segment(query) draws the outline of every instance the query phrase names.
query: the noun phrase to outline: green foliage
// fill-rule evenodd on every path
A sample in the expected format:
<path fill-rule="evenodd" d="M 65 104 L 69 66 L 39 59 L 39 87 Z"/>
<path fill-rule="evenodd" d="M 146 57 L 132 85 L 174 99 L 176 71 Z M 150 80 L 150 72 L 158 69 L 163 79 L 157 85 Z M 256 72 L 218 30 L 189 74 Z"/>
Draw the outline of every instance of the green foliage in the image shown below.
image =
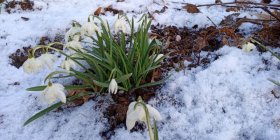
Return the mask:
<path fill-rule="evenodd" d="M 59 103 L 54 104 L 47 108 L 37 113 L 28 119 L 24 124 L 24 126 L 25 126 L 35 120 L 41 117 L 51 111 L 61 106 L 62 105 L 64 104 L 61 102 L 57 102 Z M 67 101 L 72 101 L 83 96 L 93 94 L 89 92 L 85 93 L 80 93 L 73 96 L 67 98 Z"/>
<path fill-rule="evenodd" d="M 160 48 L 156 40 L 149 41 L 148 31 L 151 25 L 151 20 L 144 16 L 141 23 L 136 32 L 134 30 L 134 19 L 130 20 L 126 20 L 130 26 L 130 32 L 129 36 L 122 32 L 118 32 L 116 36 L 113 35 L 110 30 L 108 25 L 103 20 L 98 17 L 96 17 L 101 23 L 101 32 L 96 33 L 96 37 L 89 36 L 92 40 L 92 44 L 89 48 L 84 51 L 79 50 L 72 48 L 76 53 L 79 57 L 77 58 L 69 56 L 67 57 L 76 61 L 84 60 L 89 66 L 87 72 L 82 72 L 76 71 L 72 69 L 70 70 L 73 76 L 84 81 L 86 83 L 100 87 L 93 90 L 100 92 L 108 87 L 109 83 L 111 79 L 117 79 L 118 84 L 119 88 L 128 91 L 134 89 L 145 87 L 159 85 L 164 81 L 160 81 L 151 83 L 142 83 L 146 78 L 152 71 L 160 66 L 160 62 L 163 58 L 163 57 L 158 60 L 156 60 L 160 52 Z"/>
<path fill-rule="evenodd" d="M 66 36 L 70 38 L 72 45 L 68 48 L 71 53 L 64 50 L 59 50 L 51 46 L 56 44 L 63 45 L 62 43 L 56 42 L 51 43 L 45 46 L 40 45 L 34 48 L 29 54 L 28 58 L 32 58 L 39 61 L 36 63 L 41 63 L 40 59 L 34 57 L 35 51 L 41 49 L 47 54 L 50 48 L 67 57 L 63 64 L 66 70 L 55 71 L 46 76 L 44 83 L 48 81 L 50 85 L 53 78 L 61 78 L 74 77 L 82 81 L 82 85 L 70 85 L 64 86 L 64 90 L 70 90 L 91 89 L 95 94 L 100 93 L 110 88 L 110 80 L 115 79 L 119 90 L 132 91 L 138 88 L 143 88 L 162 84 L 164 80 L 153 82 L 145 81 L 147 77 L 151 72 L 160 67 L 160 63 L 164 56 L 160 52 L 160 44 L 158 40 L 150 40 L 148 34 L 149 29 L 151 25 L 151 20 L 145 15 L 144 15 L 136 32 L 134 30 L 134 19 L 129 20 L 126 16 L 126 21 L 129 25 L 130 29 L 130 34 L 126 34 L 123 32 L 117 32 L 117 34 L 112 34 L 108 25 L 100 17 L 93 17 L 101 23 L 100 28 L 102 30 L 96 30 L 96 34 L 92 36 L 85 35 L 82 31 L 76 32 L 80 28 L 84 28 L 78 22 L 73 23 L 73 29 L 74 33 L 71 35 L 67 34 Z M 59 107 L 64 103 L 59 102 L 41 111 L 33 116 L 24 123 L 24 126 L 53 110 Z M 90 38 L 92 41 L 89 46 L 85 47 L 81 46 L 80 38 Z M 28 88 L 27 91 L 43 91 L 49 86 L 45 85 L 46 86 L 39 86 Z M 81 93 L 76 96 L 67 97 L 67 102 L 72 101 L 78 97 L 87 95 L 93 93 Z M 95 28 L 95 23 L 91 22 L 91 18 L 89 16 L 89 22 L 88 26 L 91 26 Z M 77 70 L 72 67 L 74 65 L 78 65 L 84 70 Z M 45 58 L 50 62 L 52 61 L 51 56 L 49 56 Z M 27 63 L 33 68 L 38 68 L 31 63 Z"/>

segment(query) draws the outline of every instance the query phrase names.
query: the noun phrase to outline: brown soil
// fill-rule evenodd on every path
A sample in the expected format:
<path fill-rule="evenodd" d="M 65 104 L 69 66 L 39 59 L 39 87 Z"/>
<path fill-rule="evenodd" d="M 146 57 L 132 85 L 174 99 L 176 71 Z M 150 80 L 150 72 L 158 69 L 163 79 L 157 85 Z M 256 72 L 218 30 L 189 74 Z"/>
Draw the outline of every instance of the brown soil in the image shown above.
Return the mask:
<path fill-rule="evenodd" d="M 13 12 L 12 11 L 12 9 L 14 9 L 18 7 L 22 8 L 21 9 L 21 10 L 25 10 L 23 11 L 28 10 L 32 11 L 34 10 L 33 5 L 34 7 L 34 2 L 29 0 L 17 1 L 13 0 L 13 1 L 8 2 L 5 6 L 6 11 L 9 13 Z"/>
<path fill-rule="evenodd" d="M 28 52 L 32 50 L 31 46 L 27 46 L 29 47 L 24 47 L 21 49 L 17 49 L 15 53 L 13 53 L 8 57 L 11 59 L 11 63 L 9 63 L 17 68 L 21 67 L 23 64 L 28 58 Z M 58 42 L 62 40 L 62 38 L 58 36 L 53 40 L 51 40 L 51 39 L 47 37 L 43 37 L 41 38 L 39 44 L 37 45 L 46 45 L 51 42 L 54 41 L 58 41 Z M 39 57 L 43 52 L 42 49 L 38 49 L 35 53 L 35 57 Z M 53 45 L 52 47 L 62 50 L 63 48 L 63 46 L 59 45 Z M 48 51 L 52 52 L 51 50 Z"/>

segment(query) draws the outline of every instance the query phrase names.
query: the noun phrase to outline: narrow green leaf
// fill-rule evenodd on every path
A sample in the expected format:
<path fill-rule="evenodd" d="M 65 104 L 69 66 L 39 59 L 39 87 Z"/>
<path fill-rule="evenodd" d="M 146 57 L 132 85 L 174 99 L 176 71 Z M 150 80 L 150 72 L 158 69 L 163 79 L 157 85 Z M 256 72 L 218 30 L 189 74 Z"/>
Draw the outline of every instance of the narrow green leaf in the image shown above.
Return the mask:
<path fill-rule="evenodd" d="M 109 83 L 100 82 L 96 80 L 93 80 L 93 81 L 97 86 L 104 87 L 109 87 Z"/>
<path fill-rule="evenodd" d="M 143 88 L 153 86 L 159 85 L 165 82 L 169 77 L 168 77 L 166 78 L 165 78 L 159 81 L 155 82 L 153 82 L 141 85 L 135 88 L 139 89 L 137 88 Z"/>
<path fill-rule="evenodd" d="M 83 89 L 87 89 L 92 88 L 90 86 L 86 85 L 66 85 L 68 86 L 64 86 L 66 90 L 72 90 Z M 48 86 L 35 86 L 37 87 L 32 87 L 25 90 L 29 91 L 42 91 Z"/>
<path fill-rule="evenodd" d="M 24 126 L 25 126 L 31 122 L 41 117 L 47 113 L 59 107 L 64 103 L 61 102 L 59 102 L 55 104 L 37 113 L 27 120 L 24 124 Z"/>
<path fill-rule="evenodd" d="M 276 80 L 269 79 L 268 80 L 278 86 L 280 86 L 280 82 L 274 81 Z"/>
<path fill-rule="evenodd" d="M 116 78 L 117 83 L 121 83 L 129 79 L 132 75 L 132 73 L 129 74 L 125 75 L 124 75 L 120 77 Z"/>
<path fill-rule="evenodd" d="M 48 86 L 38 86 L 34 87 L 28 88 L 25 90 L 30 91 L 42 91 Z"/>

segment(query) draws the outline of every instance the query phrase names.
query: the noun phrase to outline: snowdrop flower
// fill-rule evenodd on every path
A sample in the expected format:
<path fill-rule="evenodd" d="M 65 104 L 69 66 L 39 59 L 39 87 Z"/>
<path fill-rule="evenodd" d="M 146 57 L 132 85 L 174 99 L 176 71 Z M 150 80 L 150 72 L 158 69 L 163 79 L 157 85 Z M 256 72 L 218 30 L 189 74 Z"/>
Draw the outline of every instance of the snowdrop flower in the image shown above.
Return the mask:
<path fill-rule="evenodd" d="M 72 69 L 76 68 L 76 64 L 73 60 L 69 59 L 67 59 L 63 61 L 61 65 L 61 68 L 66 69 L 64 70 L 70 71 L 70 68 L 74 68 Z"/>
<path fill-rule="evenodd" d="M 69 42 L 70 41 L 69 38 L 74 37 L 72 36 L 76 35 L 81 32 L 81 27 L 75 26 L 73 27 L 71 27 L 70 30 L 67 31 L 65 35 L 65 42 Z"/>
<path fill-rule="evenodd" d="M 118 90 L 118 85 L 115 79 L 112 79 L 109 85 L 109 93 L 111 93 L 116 94 Z"/>
<path fill-rule="evenodd" d="M 249 42 L 243 45 L 242 46 L 242 50 L 246 52 L 249 52 L 256 48 L 257 47 L 253 44 Z"/>
<path fill-rule="evenodd" d="M 116 33 L 120 31 L 123 31 L 121 32 L 126 33 L 126 26 L 124 20 L 120 19 L 117 19 L 114 25 L 114 27 L 115 31 L 114 29 L 115 33 Z"/>
<path fill-rule="evenodd" d="M 23 64 L 23 68 L 24 72 L 29 73 L 27 74 L 34 73 L 38 73 L 43 67 L 43 62 L 40 60 L 33 57 L 32 58 L 28 58 Z"/>
<path fill-rule="evenodd" d="M 91 22 L 87 22 L 82 26 L 82 30 L 81 31 L 83 35 L 92 35 L 96 33 L 96 32 L 100 32 L 100 30 L 96 24 L 94 22 L 90 21 Z"/>
<path fill-rule="evenodd" d="M 62 102 L 65 103 L 66 103 L 66 96 L 64 92 L 64 86 L 58 83 L 51 83 L 44 89 L 43 93 L 44 99 L 48 102 L 46 103 L 51 104 L 58 99 Z"/>
<path fill-rule="evenodd" d="M 40 59 L 43 63 L 47 65 L 49 69 L 53 69 L 53 63 L 56 61 L 57 57 L 55 55 L 46 53 L 47 54 L 43 54 L 37 59 Z"/>
<path fill-rule="evenodd" d="M 70 50 L 75 52 L 76 51 L 69 49 L 71 48 L 76 49 L 74 50 L 79 50 L 83 52 L 84 52 L 82 44 L 78 41 L 72 40 L 74 41 L 69 41 L 71 42 L 66 43 L 65 48 L 66 48 Z"/>
<path fill-rule="evenodd" d="M 151 58 L 153 60 L 154 58 L 154 62 L 155 62 L 159 61 L 163 56 L 164 58 L 164 54 L 158 54 L 155 59 L 155 55 L 150 56 L 150 60 Z"/>
<path fill-rule="evenodd" d="M 165 56 L 162 54 L 158 54 L 156 58 L 155 57 L 155 62 L 159 60 L 163 57 Z"/>
<path fill-rule="evenodd" d="M 137 121 L 141 121 L 147 123 L 146 120 L 146 114 L 143 106 L 141 105 L 137 105 L 135 109 L 135 106 L 137 102 L 131 102 L 128 108 L 126 120 L 126 126 L 128 130 L 131 130 L 134 126 L 136 122 Z M 158 121 L 162 120 L 162 118 L 160 114 L 156 109 L 151 106 L 147 104 L 146 105 L 146 106 L 150 115 L 150 117 L 154 118 L 157 122 Z M 150 119 L 149 117 L 148 119 Z"/>

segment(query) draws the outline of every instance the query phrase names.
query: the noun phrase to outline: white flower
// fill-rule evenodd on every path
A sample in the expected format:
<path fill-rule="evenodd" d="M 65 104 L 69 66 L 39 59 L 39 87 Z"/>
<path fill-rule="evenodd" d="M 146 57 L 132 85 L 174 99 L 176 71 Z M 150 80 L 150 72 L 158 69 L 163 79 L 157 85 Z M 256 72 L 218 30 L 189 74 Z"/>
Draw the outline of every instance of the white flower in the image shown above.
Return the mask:
<path fill-rule="evenodd" d="M 155 62 L 159 61 L 163 56 L 164 58 L 164 54 L 158 54 L 155 58 L 155 55 L 151 55 L 150 58 L 151 59 L 155 61 L 153 62 Z"/>
<path fill-rule="evenodd" d="M 158 54 L 156 58 L 155 57 L 155 62 L 159 60 L 163 57 L 165 56 L 162 54 Z"/>
<path fill-rule="evenodd" d="M 56 83 L 53 83 L 49 85 L 44 89 L 43 94 L 44 97 L 48 104 L 51 104 L 58 99 L 62 102 L 65 103 L 66 103 L 66 96 L 64 92 L 64 86 L 60 84 Z"/>
<path fill-rule="evenodd" d="M 70 41 L 69 38 L 71 38 L 75 35 L 76 35 L 81 31 L 81 27 L 74 26 L 76 27 L 71 27 L 70 30 L 67 31 L 65 35 L 65 42 L 69 42 Z"/>
<path fill-rule="evenodd" d="M 84 52 L 82 44 L 78 41 L 72 40 L 74 41 L 71 41 L 66 44 L 65 43 L 65 48 L 66 48 L 74 52 L 76 51 L 73 50 L 69 48 L 72 48 L 76 50 L 79 50 L 83 52 Z"/>
<path fill-rule="evenodd" d="M 57 57 L 55 55 L 46 53 L 47 54 L 42 54 L 38 59 L 42 61 L 43 63 L 47 65 L 49 69 L 53 69 L 53 64 L 57 59 Z"/>
<path fill-rule="evenodd" d="M 109 93 L 111 93 L 116 94 L 118 90 L 118 85 L 115 79 L 112 79 L 109 85 Z"/>
<path fill-rule="evenodd" d="M 243 45 L 242 46 L 242 50 L 246 52 L 249 52 L 256 48 L 257 47 L 253 44 L 249 42 Z"/>
<path fill-rule="evenodd" d="M 120 19 L 117 19 L 114 25 L 114 30 L 116 34 L 118 32 L 121 31 L 124 33 L 126 33 L 126 26 L 124 20 Z"/>
<path fill-rule="evenodd" d="M 128 130 L 131 130 L 134 126 L 137 120 L 138 121 L 142 121 L 146 123 L 146 114 L 143 106 L 141 105 L 137 105 L 135 109 L 135 104 L 138 102 L 131 102 L 128 108 L 126 120 L 126 125 Z M 147 104 L 146 105 L 146 106 L 150 115 L 150 117 L 154 118 L 157 122 L 158 121 L 162 120 L 162 118 L 160 114 L 156 109 L 151 106 Z M 148 119 L 150 119 L 149 117 Z"/>
<path fill-rule="evenodd" d="M 37 73 L 43 68 L 43 64 L 42 61 L 33 57 L 32 58 L 28 58 L 23 64 L 23 69 L 25 72 L 30 74 L 31 73 Z"/>
<path fill-rule="evenodd" d="M 100 30 L 97 25 L 93 22 L 91 21 L 92 22 L 87 22 L 82 26 L 82 30 L 81 31 L 83 35 L 89 35 L 90 36 L 96 33 L 96 32 L 100 32 Z"/>
<path fill-rule="evenodd" d="M 75 69 L 76 68 L 76 64 L 73 60 L 69 59 L 67 59 L 63 61 L 61 65 L 62 68 L 68 71 L 70 71 L 70 67 L 71 68 Z"/>

